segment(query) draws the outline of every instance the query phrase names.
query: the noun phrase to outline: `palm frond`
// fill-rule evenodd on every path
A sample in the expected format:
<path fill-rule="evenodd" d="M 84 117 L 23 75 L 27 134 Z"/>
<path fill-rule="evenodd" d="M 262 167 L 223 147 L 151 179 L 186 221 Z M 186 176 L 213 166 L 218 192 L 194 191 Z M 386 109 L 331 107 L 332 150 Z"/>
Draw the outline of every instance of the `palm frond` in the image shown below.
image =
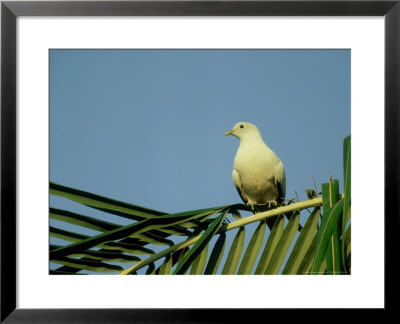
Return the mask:
<path fill-rule="evenodd" d="M 351 193 L 350 158 L 351 146 L 349 137 L 344 140 L 344 193 L 339 195 L 339 181 L 331 178 L 326 184 L 322 184 L 322 197 L 318 197 L 316 190 L 311 192 L 308 200 L 294 203 L 244 217 L 240 215 L 240 211 L 249 212 L 247 206 L 240 204 L 228 205 L 176 213 L 167 213 L 56 184 L 50 182 L 50 194 L 64 198 L 89 208 L 88 215 L 51 206 L 49 212 L 52 222 L 49 230 L 51 241 L 49 252 L 49 259 L 51 263 L 51 274 L 109 273 L 130 274 L 279 274 L 348 274 L 351 270 Z M 124 217 L 126 225 L 120 225 L 119 217 Z M 308 213 L 305 222 L 300 224 L 301 217 Z M 234 221 L 227 221 L 228 217 L 232 217 Z M 246 234 L 249 239 L 246 244 Z"/>

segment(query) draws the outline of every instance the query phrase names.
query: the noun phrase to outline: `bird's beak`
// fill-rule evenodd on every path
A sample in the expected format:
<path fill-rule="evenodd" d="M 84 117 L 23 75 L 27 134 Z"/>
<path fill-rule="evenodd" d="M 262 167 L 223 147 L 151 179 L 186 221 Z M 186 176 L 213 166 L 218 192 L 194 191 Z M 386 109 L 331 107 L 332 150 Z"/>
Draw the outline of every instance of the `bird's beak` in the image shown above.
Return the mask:
<path fill-rule="evenodd" d="M 232 135 L 232 130 L 231 130 L 227 132 L 226 131 L 225 136 Z"/>

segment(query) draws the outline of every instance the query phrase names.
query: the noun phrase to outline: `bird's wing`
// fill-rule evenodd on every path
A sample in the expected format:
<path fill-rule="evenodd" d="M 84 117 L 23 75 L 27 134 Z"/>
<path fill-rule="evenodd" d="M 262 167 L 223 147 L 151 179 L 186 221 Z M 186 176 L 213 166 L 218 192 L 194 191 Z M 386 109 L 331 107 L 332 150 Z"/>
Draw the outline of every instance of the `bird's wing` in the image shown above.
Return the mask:
<path fill-rule="evenodd" d="M 233 168 L 232 176 L 234 184 L 241 198 L 246 205 L 248 201 L 248 200 L 246 196 L 245 195 L 242 190 L 242 186 L 240 176 L 238 172 L 234 169 Z"/>
<path fill-rule="evenodd" d="M 282 201 L 285 197 L 286 193 L 286 179 L 285 170 L 282 162 L 280 160 L 279 163 L 276 169 L 275 168 L 275 173 L 274 177 L 275 181 L 278 191 L 278 201 Z"/>

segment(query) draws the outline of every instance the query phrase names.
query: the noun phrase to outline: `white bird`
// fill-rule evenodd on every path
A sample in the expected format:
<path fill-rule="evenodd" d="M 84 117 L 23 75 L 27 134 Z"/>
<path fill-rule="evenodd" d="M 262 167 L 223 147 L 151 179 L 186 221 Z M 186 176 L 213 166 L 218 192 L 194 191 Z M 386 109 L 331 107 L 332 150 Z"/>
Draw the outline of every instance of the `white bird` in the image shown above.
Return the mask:
<path fill-rule="evenodd" d="M 232 135 L 240 139 L 240 144 L 235 157 L 234 162 L 232 175 L 234 184 L 242 200 L 253 210 L 255 206 L 262 206 L 269 209 L 275 207 L 284 201 L 286 190 L 286 179 L 284 165 L 275 153 L 265 144 L 257 127 L 251 123 L 245 122 L 239 122 L 229 131 L 225 133 L 225 136 Z"/>

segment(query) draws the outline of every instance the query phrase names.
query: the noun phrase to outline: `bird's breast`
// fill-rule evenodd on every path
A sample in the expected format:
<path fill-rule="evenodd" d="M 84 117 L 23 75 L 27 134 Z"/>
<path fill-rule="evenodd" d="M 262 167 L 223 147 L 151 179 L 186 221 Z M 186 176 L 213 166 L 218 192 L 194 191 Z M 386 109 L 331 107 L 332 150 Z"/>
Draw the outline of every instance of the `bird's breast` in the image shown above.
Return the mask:
<path fill-rule="evenodd" d="M 269 170 L 271 172 L 276 166 L 280 161 L 273 151 L 265 146 L 261 149 L 257 149 L 244 147 L 245 148 L 239 147 L 239 148 L 235 157 L 234 162 L 234 168 L 242 175 L 243 173 L 248 174 L 258 173 Z"/>
<path fill-rule="evenodd" d="M 252 200 L 261 204 L 267 202 L 267 201 L 276 199 L 276 187 L 274 179 L 275 169 L 280 161 L 273 151 L 266 147 L 262 147 L 262 149 L 254 149 L 251 147 L 239 148 L 235 157 L 234 164 L 234 169 L 239 173 L 241 182 L 242 189 Z"/>

